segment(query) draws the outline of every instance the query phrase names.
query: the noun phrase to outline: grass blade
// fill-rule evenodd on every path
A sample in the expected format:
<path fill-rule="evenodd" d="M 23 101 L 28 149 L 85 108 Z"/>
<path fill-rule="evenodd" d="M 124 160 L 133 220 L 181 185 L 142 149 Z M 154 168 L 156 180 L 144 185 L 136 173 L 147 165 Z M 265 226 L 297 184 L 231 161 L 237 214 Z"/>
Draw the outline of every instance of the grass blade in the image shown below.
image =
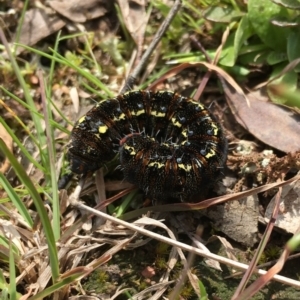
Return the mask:
<path fill-rule="evenodd" d="M 54 283 L 58 279 L 59 275 L 59 267 L 58 262 L 57 251 L 53 232 L 52 227 L 45 208 L 42 200 L 39 194 L 31 180 L 23 168 L 14 156 L 9 150 L 6 145 L 2 139 L 0 139 L 0 148 L 5 156 L 8 158 L 17 175 L 20 180 L 25 186 L 31 196 L 36 208 L 43 226 L 47 241 L 51 267 L 52 271 L 52 276 Z"/>
<path fill-rule="evenodd" d="M 0 173 L 0 183 L 1 185 L 5 190 L 9 198 L 22 216 L 28 225 L 32 228 L 33 226 L 33 222 L 29 213 L 26 207 L 13 188 L 8 181 L 4 175 L 5 174 Z"/>
<path fill-rule="evenodd" d="M 9 265 L 10 281 L 9 288 L 10 300 L 15 300 L 17 299 L 16 290 L 16 276 L 15 265 L 14 256 L 12 248 L 11 242 L 10 240 L 9 253 L 10 251 L 9 260 Z"/>

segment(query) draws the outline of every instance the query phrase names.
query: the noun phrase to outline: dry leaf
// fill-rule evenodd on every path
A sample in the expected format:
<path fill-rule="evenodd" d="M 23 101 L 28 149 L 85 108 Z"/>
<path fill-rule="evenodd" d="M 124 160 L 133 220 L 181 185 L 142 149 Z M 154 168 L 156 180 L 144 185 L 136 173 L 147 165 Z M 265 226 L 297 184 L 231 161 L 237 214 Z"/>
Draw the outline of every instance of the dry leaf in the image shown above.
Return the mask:
<path fill-rule="evenodd" d="M 235 92 L 231 86 L 226 84 L 224 90 L 227 96 L 227 101 L 234 116 L 237 122 L 241 125 L 254 136 L 266 144 L 274 148 L 287 153 L 290 152 L 295 152 L 300 150 L 300 114 L 290 108 L 267 102 L 261 101 L 250 94 L 247 95 L 250 105 L 249 107 L 239 94 Z"/>
<path fill-rule="evenodd" d="M 21 240 L 21 236 L 16 228 L 15 224 L 11 221 L 0 219 L 0 225 L 1 231 L 7 239 L 11 240 L 12 244 L 17 247 L 20 253 L 20 255 L 23 255 L 24 254 L 24 250 Z"/>
<path fill-rule="evenodd" d="M 50 16 L 46 11 L 39 9 L 36 8 L 29 10 L 25 13 L 25 17 L 23 25 L 21 31 L 19 43 L 30 46 L 35 45 L 39 41 L 44 38 L 61 29 L 66 24 L 60 17 L 56 16 Z"/>
<path fill-rule="evenodd" d="M 141 46 L 143 43 L 144 35 L 148 19 L 145 8 L 145 1 L 140 1 L 138 2 L 134 1 L 130 1 L 118 0 L 118 1 L 123 18 L 125 24 L 127 29 L 131 35 L 133 39 L 138 46 Z"/>
<path fill-rule="evenodd" d="M 57 12 L 63 16 L 76 23 L 83 23 L 89 20 L 97 18 L 102 16 L 106 14 L 107 10 L 105 6 L 105 2 L 97 0 L 87 0 L 83 1 L 77 0 L 69 0 L 65 1 L 49 1 L 49 6 Z"/>

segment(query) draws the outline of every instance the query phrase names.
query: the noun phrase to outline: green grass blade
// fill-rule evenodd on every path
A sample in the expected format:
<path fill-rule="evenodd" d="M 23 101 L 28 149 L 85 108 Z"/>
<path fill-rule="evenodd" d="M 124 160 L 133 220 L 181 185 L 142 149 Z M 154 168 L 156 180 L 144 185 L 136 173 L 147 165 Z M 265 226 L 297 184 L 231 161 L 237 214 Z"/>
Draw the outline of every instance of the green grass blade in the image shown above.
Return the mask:
<path fill-rule="evenodd" d="M 22 143 L 17 137 L 11 129 L 6 123 L 2 117 L 0 117 L 0 122 L 12 138 L 15 143 L 16 143 L 18 147 L 21 151 L 24 156 L 37 168 L 44 172 L 46 172 L 46 169 L 35 160 L 27 150 Z"/>
<path fill-rule="evenodd" d="M 24 219 L 28 225 L 32 228 L 33 226 L 33 222 L 27 208 L 26 207 L 13 188 L 8 181 L 4 175 L 5 174 L 0 173 L 0 185 L 3 187 L 7 194 L 9 198 L 17 209 L 20 214 Z"/>
<path fill-rule="evenodd" d="M 10 241 L 5 237 L 0 235 L 0 240 L 1 256 L 1 260 L 6 262 L 9 263 L 10 247 Z M 11 247 L 13 252 L 15 256 L 15 260 L 20 260 L 20 255 L 18 247 L 14 244 L 12 242 L 12 247 Z"/>
<path fill-rule="evenodd" d="M 42 95 L 42 99 L 44 114 L 46 129 L 46 133 L 48 149 L 49 156 L 50 174 L 51 183 L 52 191 L 52 199 L 53 221 L 53 231 L 56 242 L 60 237 L 60 211 L 58 191 L 57 180 L 56 168 L 55 164 L 56 150 L 55 152 L 54 134 L 52 129 L 50 125 L 50 119 L 52 119 L 50 103 L 46 99 L 46 92 L 50 97 L 49 89 L 46 90 L 46 86 L 44 82 L 44 79 L 40 70 L 38 73 Z"/>
<path fill-rule="evenodd" d="M 126 211 L 128 208 L 133 199 L 135 198 L 138 193 L 138 191 L 136 190 L 127 195 L 120 205 L 115 213 L 117 218 L 123 215 Z"/>
<path fill-rule="evenodd" d="M 9 260 L 9 277 L 10 281 L 9 288 L 10 300 L 17 300 L 16 287 L 16 272 L 15 267 L 16 269 L 13 252 L 11 242 L 10 240 L 9 253 L 10 251 Z"/>
<path fill-rule="evenodd" d="M 0 269 L 0 299 L 2 300 L 6 300 L 10 299 L 8 297 L 8 285 L 5 280 L 2 269 Z"/>
<path fill-rule="evenodd" d="M 5 87 L 0 86 L 0 89 L 5 92 L 8 96 L 15 100 L 21 105 L 33 113 L 40 118 L 44 118 L 44 116 L 40 113 L 34 110 L 34 112 L 31 108 L 27 103 L 23 101 L 19 98 L 4 88 Z M 70 134 L 70 133 L 67 129 L 56 122 L 52 120 L 50 120 L 52 126 L 65 133 Z M 51 103 L 56 110 L 63 119 L 65 121 L 71 125 L 71 123 L 60 111 L 54 104 L 51 100 Z M 25 130 L 26 128 L 26 126 L 20 120 L 17 116 L 16 117 L 18 121 Z M 28 133 L 35 142 L 36 144 L 37 142 L 33 136 Z"/>
<path fill-rule="evenodd" d="M 59 275 L 59 267 L 56 246 L 54 236 L 52 229 L 51 224 L 42 200 L 39 194 L 31 180 L 13 154 L 11 153 L 2 139 L 0 139 L 0 148 L 5 156 L 8 158 L 18 177 L 20 181 L 24 184 L 32 198 L 38 213 L 43 226 L 47 241 L 51 267 L 53 280 L 54 282 L 58 279 Z"/>
<path fill-rule="evenodd" d="M 90 82 L 91 82 L 96 85 L 99 89 L 103 90 L 106 94 L 105 96 L 100 94 L 98 95 L 102 98 L 106 98 L 107 96 L 112 97 L 115 95 L 106 87 L 106 85 L 101 82 L 98 78 L 94 76 L 90 73 L 83 69 L 77 66 L 69 61 L 64 57 L 50 48 L 50 50 L 56 55 L 50 55 L 48 54 L 33 48 L 26 46 L 27 45 L 18 44 L 18 45 L 23 47 L 23 48 L 42 56 L 47 58 L 51 60 L 55 60 L 55 61 L 64 65 L 68 66 L 76 71 Z"/>
<path fill-rule="evenodd" d="M 68 285 L 84 275 L 86 272 L 85 273 L 82 269 L 74 274 L 70 275 L 72 276 L 67 277 L 60 281 L 47 288 L 29 299 L 30 300 L 40 300 L 44 299 L 48 296 Z"/>
<path fill-rule="evenodd" d="M 208 297 L 208 295 L 206 291 L 205 287 L 201 281 L 198 282 L 201 298 L 200 296 L 200 299 L 198 300 L 206 300 L 210 299 Z"/>
<path fill-rule="evenodd" d="M 46 137 L 45 137 L 41 121 L 41 119 L 37 117 L 35 113 L 31 112 L 33 111 L 37 111 L 36 108 L 35 104 L 31 96 L 30 91 L 23 77 L 20 69 L 14 57 L 8 44 L 2 29 L 0 27 L 0 36 L 3 43 L 7 52 L 7 53 L 16 76 L 24 93 L 24 96 L 28 105 L 30 106 L 32 110 L 30 110 L 32 120 L 33 120 L 37 134 L 41 146 L 41 150 L 46 143 Z M 47 159 L 46 155 L 44 151 L 41 151 L 41 159 L 44 163 L 42 164 L 47 167 Z"/>
<path fill-rule="evenodd" d="M 54 59 L 51 59 L 50 69 L 49 74 L 49 78 L 48 82 L 49 86 L 52 86 L 53 79 L 55 66 L 56 62 Z M 54 52 L 53 56 L 55 57 L 55 53 L 57 53 L 58 49 L 58 47 L 60 40 L 61 31 L 59 31 L 56 37 L 55 43 L 54 46 Z"/>
<path fill-rule="evenodd" d="M 74 69 L 81 75 L 87 79 L 88 81 L 93 83 L 94 84 L 106 93 L 109 97 L 113 97 L 114 96 L 112 92 L 107 88 L 105 84 L 104 84 L 96 77 L 92 75 L 88 72 L 73 64 L 67 60 L 63 56 L 56 52 L 55 51 L 56 56 L 63 62 L 63 64 L 67 65 L 73 69 Z M 54 50 L 50 48 L 50 49 L 53 53 L 54 55 Z"/>

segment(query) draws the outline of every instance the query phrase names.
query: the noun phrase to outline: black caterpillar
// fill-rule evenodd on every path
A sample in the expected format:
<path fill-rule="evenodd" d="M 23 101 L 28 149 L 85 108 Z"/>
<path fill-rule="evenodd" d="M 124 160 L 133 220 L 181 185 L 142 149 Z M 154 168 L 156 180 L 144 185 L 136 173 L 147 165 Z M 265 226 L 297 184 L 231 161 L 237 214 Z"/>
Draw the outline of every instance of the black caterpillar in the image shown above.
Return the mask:
<path fill-rule="evenodd" d="M 166 201 L 166 199 L 174 198 L 183 201 L 188 201 L 190 197 L 206 190 L 219 178 L 227 157 L 227 142 L 221 127 L 205 106 L 191 99 L 169 91 L 152 92 L 148 91 L 131 91 L 114 98 L 103 100 L 96 105 L 85 115 L 78 120 L 71 133 L 71 141 L 68 155 L 72 172 L 79 174 L 95 171 L 114 158 L 116 150 L 120 152 L 120 160 L 125 179 L 141 188 L 153 201 Z"/>

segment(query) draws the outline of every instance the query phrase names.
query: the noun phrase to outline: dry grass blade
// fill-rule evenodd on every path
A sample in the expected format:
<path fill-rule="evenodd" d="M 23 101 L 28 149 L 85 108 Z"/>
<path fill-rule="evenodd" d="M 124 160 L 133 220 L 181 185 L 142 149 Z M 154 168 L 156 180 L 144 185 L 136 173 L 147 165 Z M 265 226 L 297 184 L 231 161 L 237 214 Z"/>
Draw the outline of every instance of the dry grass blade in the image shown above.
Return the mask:
<path fill-rule="evenodd" d="M 142 208 L 125 214 L 122 217 L 123 220 L 129 220 L 138 217 L 143 214 L 147 213 L 149 210 L 154 211 L 181 211 L 198 210 L 207 208 L 211 206 L 233 200 L 238 200 L 242 198 L 260 193 L 289 184 L 300 179 L 300 175 L 293 176 L 294 177 L 282 182 L 278 183 L 272 183 L 268 184 L 242 192 L 237 193 L 233 194 L 224 195 L 206 200 L 198 203 L 183 203 L 163 205 L 159 205 L 151 207 Z"/>
<path fill-rule="evenodd" d="M 273 229 L 275 225 L 275 221 L 278 214 L 279 209 L 280 199 L 282 191 L 282 187 L 280 187 L 278 193 L 277 191 L 276 200 L 276 204 L 274 207 L 273 214 L 271 219 L 266 229 L 263 237 L 250 264 L 248 269 L 244 275 L 243 278 L 240 283 L 238 288 L 237 288 L 233 297 L 233 299 L 235 299 L 240 295 L 242 290 L 244 290 L 245 287 L 250 278 L 254 272 L 255 269 L 261 255 L 266 246 L 271 234 Z"/>
<path fill-rule="evenodd" d="M 171 272 L 175 266 L 178 260 L 178 252 L 176 247 L 172 247 L 167 264 L 167 268 L 165 272 L 162 277 L 161 276 L 160 282 L 167 282 L 169 281 L 169 277 Z"/>
<path fill-rule="evenodd" d="M 230 32 L 230 28 L 231 27 L 227 26 L 225 31 L 224 32 L 222 37 L 222 41 L 216 52 L 216 54 L 212 63 L 215 65 L 218 63 L 220 56 L 222 52 L 222 50 L 226 42 Z M 209 60 L 208 62 L 210 62 Z"/>
<path fill-rule="evenodd" d="M 247 98 L 243 91 L 240 87 L 235 81 L 229 74 L 219 67 L 210 63 L 206 62 L 191 62 L 189 63 L 183 63 L 173 68 L 167 72 L 157 80 L 152 83 L 152 84 L 146 89 L 151 90 L 155 89 L 158 84 L 167 79 L 171 78 L 176 75 L 181 71 L 187 68 L 194 67 L 204 66 L 209 70 L 210 70 L 214 71 L 231 85 L 236 91 L 239 94 L 248 102 Z"/>
<path fill-rule="evenodd" d="M 296 234 L 299 230 L 300 210 L 300 205 L 299 201 L 300 197 L 300 181 L 296 181 L 291 184 L 284 186 L 283 189 L 280 202 L 280 212 L 277 217 L 275 226 L 287 232 L 292 234 Z M 267 223 L 272 217 L 275 204 L 276 197 L 273 197 L 269 203 L 265 211 L 264 219 Z"/>
<path fill-rule="evenodd" d="M 106 201 L 105 186 L 103 170 L 103 168 L 102 168 L 96 172 L 96 179 L 97 197 L 96 202 L 100 205 L 104 202 Z M 94 228 L 97 228 L 101 226 L 105 221 L 100 218 L 97 218 L 95 224 L 94 223 Z M 106 208 L 104 206 L 101 211 L 106 212 Z"/>
<path fill-rule="evenodd" d="M 214 235 L 207 240 L 206 245 L 210 243 L 216 241 L 214 240 L 219 240 L 223 246 L 225 250 L 227 257 L 231 259 L 231 260 L 238 261 L 234 254 L 233 253 L 234 248 L 232 246 L 226 239 L 226 238 L 220 236 Z M 206 259 L 205 262 L 210 266 L 215 268 L 219 270 L 222 270 L 220 264 L 214 260 Z M 193 239 L 195 244 L 197 245 L 197 242 Z M 208 250 L 206 251 L 209 251 L 208 248 L 204 247 Z M 204 246 L 203 244 L 202 246 Z"/>
<path fill-rule="evenodd" d="M 194 253 L 189 253 L 188 259 L 186 259 L 184 255 L 182 250 L 180 248 L 177 250 L 182 262 L 184 266 L 184 268 L 180 274 L 179 280 L 178 281 L 176 285 L 172 291 L 169 295 L 169 299 L 176 299 L 180 293 L 181 288 L 182 288 L 185 283 L 187 277 L 189 278 L 189 282 L 190 282 L 194 290 L 196 295 L 200 298 L 201 296 L 198 283 L 199 281 L 198 277 L 194 274 L 192 274 L 191 268 L 195 255 Z"/>
<path fill-rule="evenodd" d="M 112 300 L 119 296 L 120 295 L 126 293 L 124 292 L 128 292 L 132 290 L 132 288 L 126 288 L 122 289 L 123 285 L 119 286 L 114 295 L 109 298 Z M 98 298 L 96 299 L 98 300 Z"/>
<path fill-rule="evenodd" d="M 217 65 L 220 56 L 223 48 L 230 32 L 230 28 L 228 26 L 222 36 L 222 41 L 216 52 L 214 59 L 212 61 L 211 59 L 201 44 L 197 39 L 193 37 L 191 39 L 196 45 L 199 49 L 204 55 L 208 63 L 212 63 L 213 65 Z M 200 83 L 198 88 L 194 96 L 194 99 L 199 100 L 200 96 L 201 96 L 206 85 L 211 75 L 212 71 L 208 69 L 208 71 L 205 75 Z"/>
<path fill-rule="evenodd" d="M 253 283 L 243 292 L 235 298 L 232 299 L 236 300 L 239 300 L 250 299 L 256 292 L 260 290 L 273 279 L 275 275 L 281 271 L 289 255 L 290 251 L 287 249 L 285 249 L 277 263 L 270 269 L 269 269 L 267 273 L 263 275 Z"/>

